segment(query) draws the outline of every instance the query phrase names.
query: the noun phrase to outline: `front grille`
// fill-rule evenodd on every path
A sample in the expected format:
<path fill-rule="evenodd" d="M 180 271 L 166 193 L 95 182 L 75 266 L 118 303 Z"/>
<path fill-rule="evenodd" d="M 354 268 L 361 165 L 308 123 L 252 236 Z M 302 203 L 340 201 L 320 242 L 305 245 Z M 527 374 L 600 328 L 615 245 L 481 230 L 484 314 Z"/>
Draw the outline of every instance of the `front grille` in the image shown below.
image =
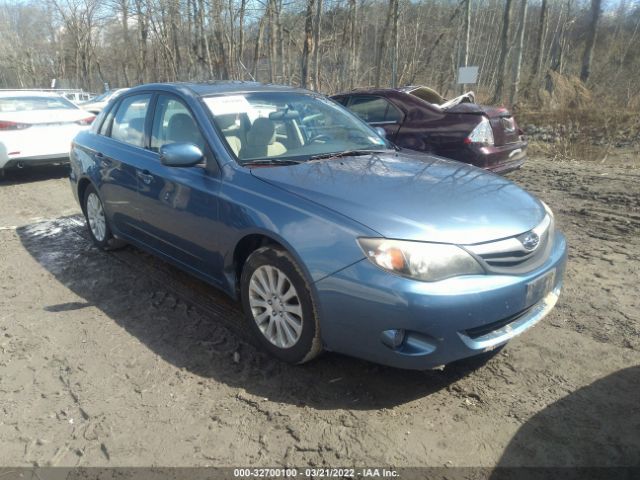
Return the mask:
<path fill-rule="evenodd" d="M 529 312 L 532 307 L 529 308 L 501 320 L 487 324 L 465 330 L 466 335 L 474 340 L 484 336 L 502 328 L 507 325 L 514 322 Z"/>
<path fill-rule="evenodd" d="M 489 271 L 500 273 L 517 273 L 530 270 L 539 265 L 546 257 L 550 249 L 553 236 L 553 220 L 548 214 L 540 224 L 530 231 L 520 235 L 496 241 L 464 246 L 464 248 L 474 255 Z M 525 246 L 525 237 L 534 233 L 539 239 L 537 246 L 532 250 L 528 250 Z"/>

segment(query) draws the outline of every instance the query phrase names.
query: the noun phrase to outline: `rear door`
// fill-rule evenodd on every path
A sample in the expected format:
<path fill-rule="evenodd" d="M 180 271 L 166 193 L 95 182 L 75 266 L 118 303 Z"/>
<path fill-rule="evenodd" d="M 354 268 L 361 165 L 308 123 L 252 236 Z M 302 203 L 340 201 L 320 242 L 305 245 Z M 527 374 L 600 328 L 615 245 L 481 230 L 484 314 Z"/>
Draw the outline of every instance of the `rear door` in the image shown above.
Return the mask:
<path fill-rule="evenodd" d="M 142 234 L 145 243 L 175 262 L 196 272 L 217 284 L 221 281 L 222 267 L 222 256 L 218 253 L 219 243 L 216 226 L 218 221 L 218 197 L 221 184 L 216 162 L 191 110 L 183 100 L 174 95 L 162 93 L 156 97 L 149 144 L 144 168 L 138 170 L 139 187 L 138 191 Z M 188 143 L 197 145 L 205 154 L 205 163 L 191 167 L 172 167 L 161 164 L 159 152 L 162 146 L 172 143 Z"/>
<path fill-rule="evenodd" d="M 352 95 L 349 100 L 347 106 L 350 110 L 373 127 L 381 127 L 385 130 L 387 139 L 394 141 L 400 127 L 404 118 L 404 114 L 401 110 L 386 99 L 382 97 L 370 95 Z"/>
<path fill-rule="evenodd" d="M 141 93 L 124 98 L 110 110 L 95 136 L 95 141 L 89 154 L 98 169 L 99 189 L 106 213 L 112 226 L 117 233 L 136 238 L 139 227 L 139 211 L 137 203 L 138 178 L 137 172 L 152 155 L 145 148 L 145 126 L 152 95 L 148 93 Z"/>

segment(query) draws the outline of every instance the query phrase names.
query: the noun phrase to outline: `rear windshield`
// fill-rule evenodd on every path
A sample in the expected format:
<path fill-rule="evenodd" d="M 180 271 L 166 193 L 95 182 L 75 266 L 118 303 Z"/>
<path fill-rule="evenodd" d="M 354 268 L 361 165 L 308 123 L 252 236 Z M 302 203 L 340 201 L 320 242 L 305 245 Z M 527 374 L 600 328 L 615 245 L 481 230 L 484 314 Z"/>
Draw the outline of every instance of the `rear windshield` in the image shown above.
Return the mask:
<path fill-rule="evenodd" d="M 76 109 L 75 105 L 68 100 L 62 97 L 18 96 L 20 97 L 6 97 L 0 98 L 0 112 L 18 112 L 38 110 L 51 110 L 72 109 Z"/>

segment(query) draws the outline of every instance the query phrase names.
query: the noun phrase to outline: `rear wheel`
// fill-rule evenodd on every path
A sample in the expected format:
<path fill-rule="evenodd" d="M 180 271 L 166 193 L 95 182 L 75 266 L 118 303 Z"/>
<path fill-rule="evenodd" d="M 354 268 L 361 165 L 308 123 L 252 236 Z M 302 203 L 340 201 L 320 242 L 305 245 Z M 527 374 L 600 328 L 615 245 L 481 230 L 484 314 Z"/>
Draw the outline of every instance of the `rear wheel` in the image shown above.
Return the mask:
<path fill-rule="evenodd" d="M 241 292 L 243 308 L 251 329 L 265 349 L 277 357 L 290 363 L 304 363 L 316 357 L 322 350 L 318 317 L 307 283 L 292 257 L 284 251 L 270 247 L 263 247 L 252 253 L 245 263 L 241 278 Z"/>
<path fill-rule="evenodd" d="M 102 202 L 94 186 L 90 185 L 85 189 L 83 208 L 89 232 L 94 244 L 100 248 L 106 250 L 118 248 L 123 246 L 124 242 L 113 237 L 112 233 L 107 221 Z"/>

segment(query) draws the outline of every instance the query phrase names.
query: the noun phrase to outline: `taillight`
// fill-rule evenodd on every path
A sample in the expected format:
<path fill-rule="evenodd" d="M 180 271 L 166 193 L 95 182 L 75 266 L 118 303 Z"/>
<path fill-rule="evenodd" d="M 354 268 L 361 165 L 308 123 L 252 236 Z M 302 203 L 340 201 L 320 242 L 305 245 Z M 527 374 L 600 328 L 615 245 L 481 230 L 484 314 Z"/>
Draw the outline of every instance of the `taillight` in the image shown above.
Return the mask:
<path fill-rule="evenodd" d="M 91 124 L 94 120 L 97 117 L 93 115 L 77 121 L 76 123 L 80 125 L 91 125 Z"/>
<path fill-rule="evenodd" d="M 0 131 L 21 130 L 25 129 L 31 126 L 30 124 L 7 121 L 4 121 L 0 120 Z"/>
<path fill-rule="evenodd" d="M 487 145 L 494 145 L 494 141 L 493 132 L 489 121 L 487 117 L 482 117 L 481 121 L 464 140 L 464 144 L 470 144 L 475 143 Z"/>

